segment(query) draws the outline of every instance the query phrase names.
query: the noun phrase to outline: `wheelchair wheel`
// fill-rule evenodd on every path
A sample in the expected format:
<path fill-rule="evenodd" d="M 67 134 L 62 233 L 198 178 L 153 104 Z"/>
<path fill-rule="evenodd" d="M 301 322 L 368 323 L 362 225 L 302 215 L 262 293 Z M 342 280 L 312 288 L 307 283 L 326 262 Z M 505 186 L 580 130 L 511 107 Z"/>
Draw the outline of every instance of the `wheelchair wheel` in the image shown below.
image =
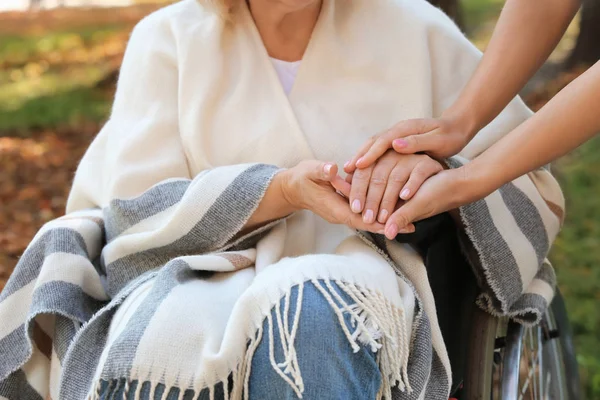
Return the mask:
<path fill-rule="evenodd" d="M 471 333 L 471 343 L 462 399 L 511 400 L 575 400 L 580 399 L 579 378 L 571 334 L 562 298 L 558 292 L 555 299 L 539 324 L 528 328 L 504 318 L 495 318 L 480 310 L 476 311 Z"/>

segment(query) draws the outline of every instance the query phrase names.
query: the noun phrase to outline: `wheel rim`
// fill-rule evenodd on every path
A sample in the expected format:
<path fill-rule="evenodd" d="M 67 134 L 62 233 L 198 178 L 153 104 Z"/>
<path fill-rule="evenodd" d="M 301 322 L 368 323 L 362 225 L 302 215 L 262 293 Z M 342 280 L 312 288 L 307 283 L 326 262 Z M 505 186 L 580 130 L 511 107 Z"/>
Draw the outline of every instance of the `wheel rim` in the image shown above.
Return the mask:
<path fill-rule="evenodd" d="M 492 399 L 513 400 L 556 400 L 567 399 L 566 388 L 566 379 L 564 373 L 563 362 L 558 331 L 553 316 L 547 312 L 540 324 L 533 327 L 524 327 L 504 319 L 498 324 L 497 335 L 494 357 Z"/>

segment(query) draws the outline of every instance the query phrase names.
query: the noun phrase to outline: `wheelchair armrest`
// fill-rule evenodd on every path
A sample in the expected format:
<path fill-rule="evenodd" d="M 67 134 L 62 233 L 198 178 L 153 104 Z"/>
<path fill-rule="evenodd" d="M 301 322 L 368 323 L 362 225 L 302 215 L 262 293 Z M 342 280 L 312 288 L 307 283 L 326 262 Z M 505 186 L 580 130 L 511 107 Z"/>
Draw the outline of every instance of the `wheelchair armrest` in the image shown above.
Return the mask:
<path fill-rule="evenodd" d="M 411 244 L 425 260 L 428 249 L 434 243 L 445 237 L 456 235 L 456 229 L 454 221 L 448 213 L 443 213 L 414 223 L 415 227 L 415 232 L 407 234 L 398 234 L 395 240 L 401 243 Z"/>

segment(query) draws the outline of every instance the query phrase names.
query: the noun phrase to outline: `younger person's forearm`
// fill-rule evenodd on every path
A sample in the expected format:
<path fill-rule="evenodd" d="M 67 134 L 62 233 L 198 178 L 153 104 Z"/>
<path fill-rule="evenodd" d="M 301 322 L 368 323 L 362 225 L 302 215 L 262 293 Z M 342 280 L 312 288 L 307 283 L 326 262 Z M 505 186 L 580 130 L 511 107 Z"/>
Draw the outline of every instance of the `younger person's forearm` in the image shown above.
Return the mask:
<path fill-rule="evenodd" d="M 579 0 L 507 0 L 490 42 L 479 66 L 455 103 L 443 113 L 445 117 L 462 119 L 465 127 L 472 136 L 494 119 L 515 96 L 547 58 L 558 43 L 579 8 Z"/>
<path fill-rule="evenodd" d="M 561 91 L 536 114 L 507 135 L 466 166 L 467 175 L 477 183 L 478 190 L 486 194 L 522 175 L 547 164 L 574 149 L 600 131 L 600 61 Z"/>

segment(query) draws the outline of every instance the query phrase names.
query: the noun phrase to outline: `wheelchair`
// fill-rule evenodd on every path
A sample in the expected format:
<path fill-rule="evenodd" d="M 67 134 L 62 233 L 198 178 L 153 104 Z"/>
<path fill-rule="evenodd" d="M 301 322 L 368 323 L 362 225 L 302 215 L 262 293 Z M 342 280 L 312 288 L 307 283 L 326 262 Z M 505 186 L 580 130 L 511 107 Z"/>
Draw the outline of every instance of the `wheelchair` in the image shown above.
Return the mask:
<path fill-rule="evenodd" d="M 481 310 L 475 303 L 479 293 L 476 278 L 461 249 L 459 238 L 461 234 L 448 214 L 443 214 L 417 223 L 415 233 L 398 236 L 397 241 L 411 244 L 424 259 L 436 305 L 439 324 L 449 356 L 453 375 L 452 397 L 461 400 L 580 400 L 581 392 L 577 362 L 569 323 L 563 299 L 558 289 L 552 303 L 537 326 L 527 327 L 505 318 L 499 318 Z"/>
<path fill-rule="evenodd" d="M 465 390 L 460 397 L 466 399 L 513 399 L 576 400 L 581 398 L 578 369 L 570 329 L 562 296 L 558 291 L 551 305 L 538 325 L 528 328 L 505 318 L 496 318 L 480 310 L 474 311 L 470 335 L 471 343 L 467 351 L 467 358 L 463 381 Z"/>

